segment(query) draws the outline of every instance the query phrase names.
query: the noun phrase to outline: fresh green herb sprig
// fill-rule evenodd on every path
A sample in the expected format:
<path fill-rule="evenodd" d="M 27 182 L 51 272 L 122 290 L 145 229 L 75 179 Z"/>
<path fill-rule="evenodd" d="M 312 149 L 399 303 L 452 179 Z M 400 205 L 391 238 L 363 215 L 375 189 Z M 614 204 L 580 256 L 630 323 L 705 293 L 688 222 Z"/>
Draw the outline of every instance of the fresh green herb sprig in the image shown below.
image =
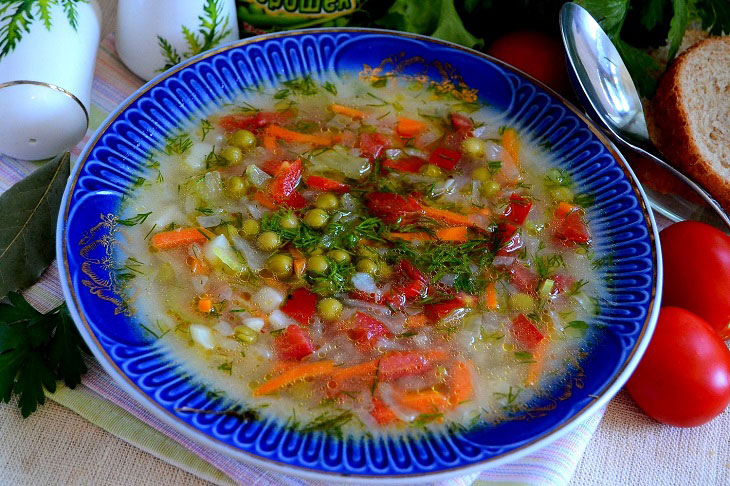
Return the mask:
<path fill-rule="evenodd" d="M 307 274 L 306 279 L 312 286 L 312 290 L 316 293 L 320 295 L 328 296 L 347 291 L 352 290 L 353 287 L 351 279 L 355 272 L 355 268 L 350 262 L 337 262 L 329 258 L 327 270 L 323 273 L 315 273 Z"/>
<path fill-rule="evenodd" d="M 78 333 L 64 304 L 45 314 L 40 313 L 29 304 L 20 294 L 11 292 L 8 296 L 10 303 L 0 303 L 0 401 L 9 402 L 13 394 L 19 396 L 18 405 L 24 418 L 27 417 L 46 401 L 44 389 L 52 393 L 56 391 L 56 381 L 63 380 L 71 389 L 79 384 L 82 376 L 87 370 L 83 358 L 83 354 L 89 354 L 88 349 Z"/>

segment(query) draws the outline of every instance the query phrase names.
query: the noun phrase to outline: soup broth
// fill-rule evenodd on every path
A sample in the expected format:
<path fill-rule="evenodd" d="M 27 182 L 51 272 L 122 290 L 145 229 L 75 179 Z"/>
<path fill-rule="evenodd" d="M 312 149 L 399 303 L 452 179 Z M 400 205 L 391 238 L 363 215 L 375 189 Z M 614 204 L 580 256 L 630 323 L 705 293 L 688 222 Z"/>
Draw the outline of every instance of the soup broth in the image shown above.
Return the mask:
<path fill-rule="evenodd" d="M 118 263 L 127 296 L 144 328 L 207 382 L 210 389 L 306 430 L 397 430 L 409 426 L 503 420 L 564 379 L 579 353 L 586 348 L 586 337 L 602 288 L 585 211 L 592 199 L 573 185 L 569 173 L 557 167 L 547 146 L 537 146 L 521 129 L 477 102 L 417 81 L 394 78 L 375 83 L 357 79 L 320 83 L 307 78 L 287 82 L 278 90 L 262 89 L 169 137 L 162 148 L 148 156 L 148 169 L 122 206 Z"/>

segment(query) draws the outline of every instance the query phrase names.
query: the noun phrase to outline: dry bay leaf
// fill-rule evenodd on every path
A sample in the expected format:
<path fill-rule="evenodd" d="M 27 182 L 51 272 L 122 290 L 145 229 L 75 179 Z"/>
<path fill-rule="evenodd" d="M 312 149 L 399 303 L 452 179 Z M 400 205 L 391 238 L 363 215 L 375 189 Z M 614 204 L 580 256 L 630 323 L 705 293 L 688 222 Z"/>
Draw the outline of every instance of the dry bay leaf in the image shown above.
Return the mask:
<path fill-rule="evenodd" d="M 36 282 L 43 271 L 50 265 L 55 255 L 55 236 L 58 213 L 65 186 L 70 173 L 70 155 L 67 153 L 59 159 L 50 161 L 0 195 L 0 298 L 6 296 L 9 292 L 24 288 Z"/>

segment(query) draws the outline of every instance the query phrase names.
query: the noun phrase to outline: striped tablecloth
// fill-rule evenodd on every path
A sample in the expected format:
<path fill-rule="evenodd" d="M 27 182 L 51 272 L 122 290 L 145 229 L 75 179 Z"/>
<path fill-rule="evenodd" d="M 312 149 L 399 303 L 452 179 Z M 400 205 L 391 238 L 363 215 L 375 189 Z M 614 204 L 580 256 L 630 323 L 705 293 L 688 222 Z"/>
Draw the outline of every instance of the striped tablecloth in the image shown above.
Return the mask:
<path fill-rule="evenodd" d="M 153 454 L 198 476 L 219 484 L 233 483 L 262 486 L 323 484 L 272 473 L 240 463 L 189 440 L 161 422 L 147 412 L 118 386 L 95 362 L 89 362 L 90 370 L 84 378 L 82 385 L 73 390 L 62 388 L 50 397 L 75 411 L 97 425 Z M 543 484 L 568 484 L 586 447 L 602 418 L 602 409 L 563 437 L 540 450 L 515 462 L 472 475 L 440 482 L 439 484 L 453 486 L 479 485 L 494 483 Z M 115 52 L 113 36 L 109 35 L 102 41 L 98 55 L 92 92 L 92 104 L 90 112 L 91 126 L 84 140 L 72 149 L 72 159 L 77 158 L 91 134 L 126 97 L 142 85 L 142 81 L 124 67 Z M 55 264 L 44 273 L 40 282 L 24 293 L 26 297 L 34 306 L 44 311 L 54 307 L 61 301 L 61 291 Z M 0 192 L 6 189 L 36 168 L 36 164 L 18 161 L 0 156 Z M 137 418 L 142 422 L 125 419 L 127 413 Z"/>

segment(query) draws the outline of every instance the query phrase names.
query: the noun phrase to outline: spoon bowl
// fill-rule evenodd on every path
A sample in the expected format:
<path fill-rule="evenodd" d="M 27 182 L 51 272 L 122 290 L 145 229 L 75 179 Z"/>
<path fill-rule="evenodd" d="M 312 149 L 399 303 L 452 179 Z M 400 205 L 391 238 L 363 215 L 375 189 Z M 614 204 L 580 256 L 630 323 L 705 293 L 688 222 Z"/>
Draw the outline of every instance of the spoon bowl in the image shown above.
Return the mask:
<path fill-rule="evenodd" d="M 730 219 L 725 211 L 704 188 L 666 162 L 651 142 L 640 97 L 629 73 L 616 47 L 589 12 L 575 3 L 565 3 L 560 12 L 560 27 L 567 58 L 570 77 L 575 91 L 589 117 L 609 132 L 616 140 L 659 165 L 681 180 L 702 198 L 708 207 L 700 207 L 676 195 L 662 194 L 645 187 L 653 209 L 673 221 L 692 219 L 706 222 L 726 232 L 730 229 Z"/>

